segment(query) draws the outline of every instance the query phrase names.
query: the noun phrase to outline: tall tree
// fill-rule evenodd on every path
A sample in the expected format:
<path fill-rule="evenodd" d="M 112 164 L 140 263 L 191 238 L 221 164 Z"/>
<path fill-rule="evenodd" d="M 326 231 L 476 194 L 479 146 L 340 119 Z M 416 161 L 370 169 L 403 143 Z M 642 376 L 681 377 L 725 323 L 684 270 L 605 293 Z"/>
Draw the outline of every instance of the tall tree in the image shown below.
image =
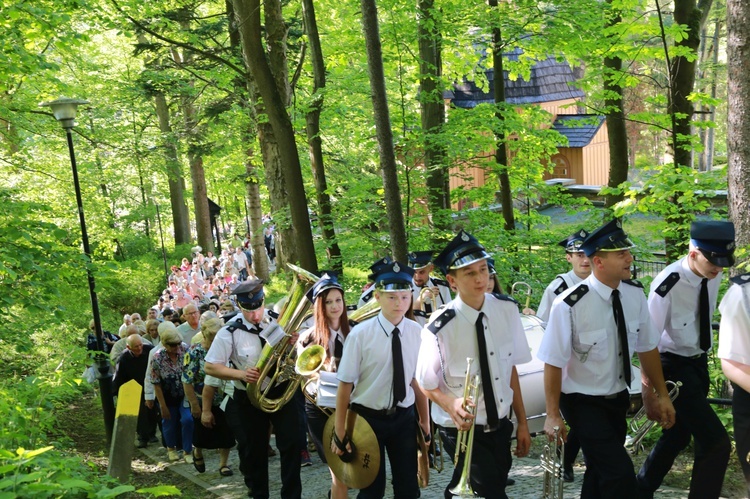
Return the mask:
<path fill-rule="evenodd" d="M 451 229 L 449 179 L 449 172 L 446 163 L 446 147 L 441 135 L 445 119 L 445 107 L 443 99 L 444 86 L 442 76 L 442 37 L 440 29 L 440 14 L 433 0 L 417 0 L 419 60 L 420 64 L 419 78 L 420 82 L 420 112 L 423 137 L 424 163 L 426 174 L 427 195 L 433 228 L 443 232 Z"/>
<path fill-rule="evenodd" d="M 737 236 L 736 240 L 738 247 L 747 247 L 750 243 L 750 167 L 750 3 L 745 0 L 727 0 L 727 34 L 728 88 L 728 134 L 727 139 L 728 155 L 729 218 L 734 222 Z M 747 263 L 748 257 L 746 252 L 743 261 Z"/>
<path fill-rule="evenodd" d="M 405 263 L 408 253 L 405 227 L 395 155 L 389 110 L 387 100 L 379 24 L 375 0 L 361 0 L 362 24 L 367 54 L 372 104 L 379 149 L 380 167 L 382 176 L 391 243 L 392 257 Z"/>
<path fill-rule="evenodd" d="M 317 271 L 317 261 L 313 244 L 306 197 L 302 178 L 301 167 L 292 124 L 277 86 L 275 79 L 267 60 L 261 37 L 260 0 L 234 0 L 233 2 L 242 44 L 245 63 L 251 72 L 255 83 L 264 103 L 267 116 L 279 145 L 279 155 L 283 165 L 283 175 L 289 194 L 288 200 L 292 221 L 297 237 L 293 243 L 298 253 L 301 266 L 310 271 Z"/>
<path fill-rule="evenodd" d="M 629 167 L 628 140 L 625 116 L 622 81 L 625 76 L 622 71 L 622 60 L 617 51 L 613 50 L 613 54 L 604 58 L 603 87 L 605 95 L 604 103 L 609 145 L 609 161 L 610 165 L 608 187 L 615 189 L 627 180 Z M 607 14 L 607 29 L 618 26 L 622 21 L 621 11 L 613 6 Z M 623 200 L 624 196 L 623 191 L 613 190 L 606 195 L 605 204 L 608 208 Z M 616 37 L 611 33 L 607 33 L 610 40 Z M 607 4 L 611 7 L 614 0 L 607 0 Z"/>
<path fill-rule="evenodd" d="M 320 123 L 320 117 L 324 102 L 326 79 L 326 72 L 313 1 L 309 0 L 302 0 L 305 27 L 310 48 L 310 54 L 314 80 L 312 100 L 309 110 L 306 114 L 307 134 L 313 177 L 316 187 L 320 225 L 327 248 L 327 254 L 332 269 L 343 275 L 343 264 L 334 226 L 330 196 L 328 192 L 323 156 Z"/>

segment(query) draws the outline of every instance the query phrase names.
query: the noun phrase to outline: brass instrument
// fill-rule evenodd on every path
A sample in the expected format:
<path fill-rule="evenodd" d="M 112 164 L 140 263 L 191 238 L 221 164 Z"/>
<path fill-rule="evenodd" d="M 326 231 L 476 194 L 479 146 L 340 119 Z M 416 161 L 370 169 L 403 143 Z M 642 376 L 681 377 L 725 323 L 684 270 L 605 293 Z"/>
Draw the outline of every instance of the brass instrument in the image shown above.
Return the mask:
<path fill-rule="evenodd" d="M 308 401 L 317 406 L 317 405 L 316 394 L 310 394 L 307 390 L 309 384 L 316 382 L 318 378 L 312 376 L 319 371 L 324 364 L 327 356 L 325 348 L 320 345 L 310 345 L 303 350 L 298 356 L 295 367 L 296 372 L 301 376 L 307 378 L 302 387 L 303 394 Z M 329 407 L 317 407 L 329 417 L 333 412 Z"/>
<path fill-rule="evenodd" d="M 656 422 L 651 420 L 646 419 L 646 407 L 645 403 L 632 418 L 629 425 L 632 435 L 626 436 L 625 446 L 629 453 L 636 455 L 643 449 L 642 441 Z M 667 379 L 666 383 L 667 387 L 671 387 L 669 390 L 669 396 L 671 401 L 675 400 L 679 394 L 680 388 L 683 385 L 681 381 L 674 382 Z"/>
<path fill-rule="evenodd" d="M 251 403 L 260 410 L 269 413 L 276 412 L 291 400 L 301 381 L 301 377 L 295 370 L 295 349 L 290 340 L 292 336 L 285 331 L 296 331 L 311 303 L 305 296 L 318 279 L 315 275 L 295 265 L 287 264 L 294 273 L 294 281 L 282 310 L 276 323 L 281 329 L 284 336 L 275 346 L 268 343 L 264 346 L 259 359 L 255 366 L 261 373 L 257 383 L 247 384 L 247 395 Z M 273 388 L 288 380 L 288 385 L 282 395 L 277 398 L 270 398 L 269 393 Z"/>
<path fill-rule="evenodd" d="M 525 295 L 526 295 L 526 299 L 524 307 L 525 309 L 529 308 L 530 301 L 532 293 L 532 287 L 527 283 L 519 281 L 513 284 L 511 290 L 511 295 L 514 295 L 516 292 L 516 288 L 517 286 L 526 288 Z"/>
<path fill-rule="evenodd" d="M 564 483 L 563 476 L 564 441 L 560 438 L 560 427 L 554 426 L 554 447 L 551 447 L 549 442 L 545 446 L 542 454 L 540 457 L 541 465 L 544 471 L 543 494 L 544 499 L 563 499 L 563 487 Z"/>
<path fill-rule="evenodd" d="M 354 324 L 358 324 L 364 321 L 373 317 L 377 316 L 380 311 L 380 303 L 375 299 L 373 298 L 361 307 L 348 314 L 349 321 Z"/>
<path fill-rule="evenodd" d="M 457 485 L 448 491 L 455 497 L 464 498 L 474 498 L 475 495 L 470 482 L 470 473 L 475 425 L 475 421 L 473 419 L 470 429 L 465 431 L 458 431 L 454 460 L 454 464 L 458 465 L 459 459 L 463 452 L 464 459 L 461 476 Z M 463 407 L 465 411 L 472 415 L 476 414 L 476 404 L 480 382 L 480 378 L 479 374 L 471 375 L 471 365 L 474 359 L 470 357 L 467 360 L 467 367 L 464 388 L 463 398 L 464 400 Z"/>
<path fill-rule="evenodd" d="M 426 293 L 430 295 L 430 299 L 429 303 L 431 304 L 433 313 L 438 308 L 436 296 L 432 293 L 432 289 L 428 286 L 424 286 L 426 287 L 422 288 L 419 294 L 419 298 L 421 305 L 421 310 L 426 313 L 426 304 L 424 298 L 424 296 Z"/>

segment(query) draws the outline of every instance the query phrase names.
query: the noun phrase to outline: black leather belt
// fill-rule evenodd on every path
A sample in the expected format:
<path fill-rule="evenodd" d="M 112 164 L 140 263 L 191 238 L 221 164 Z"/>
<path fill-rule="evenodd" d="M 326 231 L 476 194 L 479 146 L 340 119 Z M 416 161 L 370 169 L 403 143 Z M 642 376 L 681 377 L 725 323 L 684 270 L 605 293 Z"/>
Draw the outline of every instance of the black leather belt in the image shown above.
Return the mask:
<path fill-rule="evenodd" d="M 672 358 L 694 360 L 699 359 L 705 355 L 707 355 L 705 352 L 703 353 L 698 354 L 690 356 L 686 356 L 677 354 L 672 352 L 662 352 L 661 355 Z"/>
<path fill-rule="evenodd" d="M 398 407 L 394 407 L 386 409 L 373 409 L 353 402 L 350 406 L 351 410 L 363 416 L 380 418 L 389 417 L 394 415 L 398 412 L 407 410 L 407 408 Z"/>

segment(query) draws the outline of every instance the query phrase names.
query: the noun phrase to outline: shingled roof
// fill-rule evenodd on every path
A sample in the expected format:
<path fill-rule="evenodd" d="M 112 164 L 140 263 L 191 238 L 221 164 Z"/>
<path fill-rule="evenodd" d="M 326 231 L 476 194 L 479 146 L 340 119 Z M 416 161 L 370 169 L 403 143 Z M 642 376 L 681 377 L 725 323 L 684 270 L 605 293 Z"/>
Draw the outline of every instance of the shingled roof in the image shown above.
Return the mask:
<path fill-rule="evenodd" d="M 558 61 L 551 56 L 543 60 L 537 62 L 532 66 L 529 82 L 520 77 L 514 81 L 508 79 L 508 72 L 504 70 L 506 101 L 512 104 L 525 104 L 545 102 L 568 99 L 580 99 L 584 98 L 584 93 L 572 85 L 576 80 L 568 63 Z M 476 86 L 474 82 L 466 80 L 460 84 L 455 84 L 453 90 L 444 92 L 444 97 L 451 100 L 455 106 L 470 109 L 481 103 L 494 103 L 494 69 L 489 69 L 484 72 L 490 87 L 486 92 Z M 507 61 L 517 61 L 522 52 L 520 48 L 502 55 Z"/>
<path fill-rule="evenodd" d="M 568 115 L 558 114 L 551 128 L 568 138 L 568 143 L 567 147 L 576 148 L 584 147 L 589 144 L 604 122 L 605 116 L 589 114 Z"/>

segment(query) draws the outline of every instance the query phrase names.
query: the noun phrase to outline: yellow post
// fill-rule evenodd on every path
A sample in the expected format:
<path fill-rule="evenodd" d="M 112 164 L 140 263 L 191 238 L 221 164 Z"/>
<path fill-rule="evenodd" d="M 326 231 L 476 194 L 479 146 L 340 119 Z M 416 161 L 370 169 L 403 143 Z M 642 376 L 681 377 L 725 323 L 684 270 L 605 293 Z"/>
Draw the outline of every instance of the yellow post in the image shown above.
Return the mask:
<path fill-rule="evenodd" d="M 142 386 L 134 379 L 119 388 L 118 400 L 109 459 L 108 474 L 123 482 L 127 481 L 130 472 L 131 464 L 135 448 L 134 443 L 141 398 Z"/>

